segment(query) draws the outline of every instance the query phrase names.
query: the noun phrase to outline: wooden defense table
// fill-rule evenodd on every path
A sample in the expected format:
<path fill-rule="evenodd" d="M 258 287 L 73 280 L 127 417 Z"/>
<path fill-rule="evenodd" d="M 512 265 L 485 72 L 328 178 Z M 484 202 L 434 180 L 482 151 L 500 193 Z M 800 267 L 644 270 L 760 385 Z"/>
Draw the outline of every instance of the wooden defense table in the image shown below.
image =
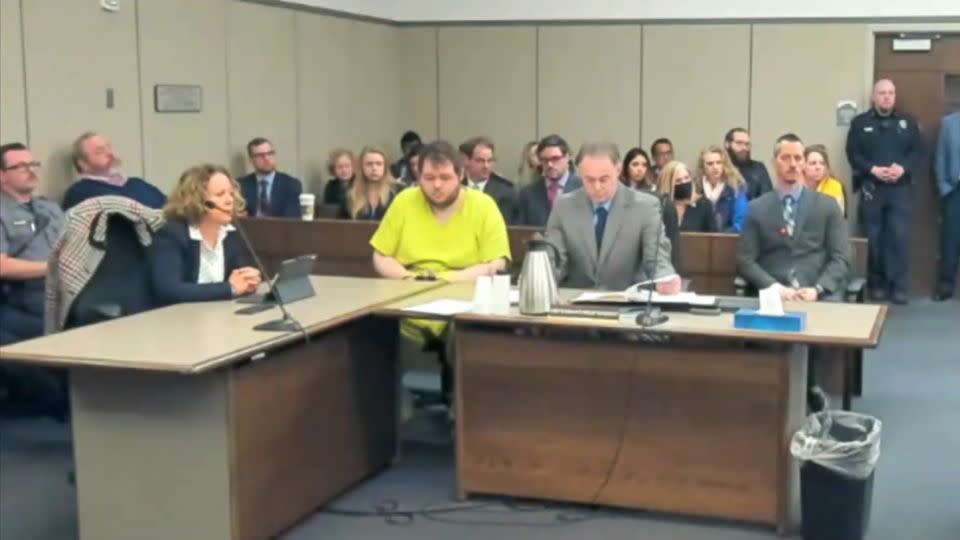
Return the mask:
<path fill-rule="evenodd" d="M 391 463 L 397 453 L 397 328 L 395 320 L 369 317 L 374 306 L 424 291 L 439 284 L 335 277 L 313 277 L 317 297 L 290 304 L 289 310 L 311 336 L 307 343 L 300 333 L 253 332 L 253 325 L 279 317 L 277 308 L 248 317 L 232 313 L 243 305 L 231 302 L 181 304 L 0 348 L 0 359 L 69 368 L 80 538 L 84 540 L 267 540 L 304 518 L 333 497 Z"/>
<path fill-rule="evenodd" d="M 787 309 L 807 311 L 807 330 L 801 333 L 773 333 L 733 329 L 732 314 L 705 316 L 671 312 L 669 322 L 646 331 L 611 320 L 520 316 L 513 307 L 509 315 L 464 314 L 454 315 L 457 491 L 462 498 L 472 494 L 504 495 L 604 505 L 766 523 L 784 534 L 800 524 L 798 466 L 789 454 L 789 439 L 805 417 L 807 345 L 876 348 L 887 311 L 885 306 L 846 304 L 787 304 Z M 438 298 L 470 300 L 471 286 L 451 285 L 383 306 L 377 312 L 385 316 L 411 315 L 403 309 Z M 571 298 L 579 291 L 561 291 L 561 297 Z"/>

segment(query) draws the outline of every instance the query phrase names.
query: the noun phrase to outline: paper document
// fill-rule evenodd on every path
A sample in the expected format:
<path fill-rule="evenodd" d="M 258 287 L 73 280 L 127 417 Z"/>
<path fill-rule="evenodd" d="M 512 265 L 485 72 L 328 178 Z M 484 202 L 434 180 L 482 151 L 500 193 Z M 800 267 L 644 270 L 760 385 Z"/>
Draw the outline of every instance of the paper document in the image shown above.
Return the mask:
<path fill-rule="evenodd" d="M 590 291 L 584 292 L 571 301 L 572 303 L 581 303 L 588 302 L 601 303 L 605 302 L 616 303 L 638 303 L 651 301 L 660 304 L 679 304 L 699 306 L 713 306 L 716 302 L 715 296 L 705 296 L 690 292 L 683 292 L 672 295 L 663 295 L 652 291 L 652 300 L 650 297 L 651 291 L 642 290 L 630 292 Z"/>
<path fill-rule="evenodd" d="M 515 305 L 519 304 L 519 290 L 516 288 L 512 288 L 509 293 L 509 301 L 511 305 Z"/>
<path fill-rule="evenodd" d="M 473 309 L 473 303 L 467 301 L 447 299 L 440 299 L 429 302 L 404 308 L 404 311 L 445 316 L 453 315 L 470 311 Z"/>
<path fill-rule="evenodd" d="M 665 275 L 655 279 L 642 281 L 628 287 L 625 291 L 627 293 L 632 293 L 637 292 L 640 288 L 659 283 L 667 282 L 676 278 L 680 278 L 678 274 L 674 273 L 674 274 Z"/>
<path fill-rule="evenodd" d="M 774 316 L 783 316 L 784 314 L 782 299 L 780 293 L 780 284 L 777 283 L 759 291 L 759 305 L 758 314 Z"/>

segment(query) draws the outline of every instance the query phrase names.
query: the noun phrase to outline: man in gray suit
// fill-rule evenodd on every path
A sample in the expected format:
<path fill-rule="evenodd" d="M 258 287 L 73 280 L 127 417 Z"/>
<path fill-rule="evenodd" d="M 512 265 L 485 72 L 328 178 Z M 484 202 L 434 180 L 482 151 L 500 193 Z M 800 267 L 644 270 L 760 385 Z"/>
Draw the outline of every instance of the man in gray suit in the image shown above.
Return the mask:
<path fill-rule="evenodd" d="M 558 197 L 547 222 L 545 238 L 555 247 L 558 283 L 565 287 L 610 290 L 622 290 L 638 282 L 654 278 L 668 278 L 655 285 L 660 294 L 674 294 L 680 292 L 681 280 L 671 265 L 671 249 L 668 237 L 660 231 L 662 221 L 660 203 L 655 195 L 630 189 L 619 182 L 621 163 L 617 147 L 611 143 L 587 143 L 579 150 L 577 163 L 584 187 Z"/>
<path fill-rule="evenodd" d="M 738 258 L 738 269 L 741 276 L 759 290 L 779 283 L 781 295 L 785 300 L 810 301 L 842 298 L 850 272 L 849 239 L 847 225 L 837 204 L 828 196 L 804 188 L 804 144 L 795 134 L 785 134 L 777 140 L 774 152 L 776 178 L 773 191 L 764 194 L 750 202 L 740 238 Z"/>

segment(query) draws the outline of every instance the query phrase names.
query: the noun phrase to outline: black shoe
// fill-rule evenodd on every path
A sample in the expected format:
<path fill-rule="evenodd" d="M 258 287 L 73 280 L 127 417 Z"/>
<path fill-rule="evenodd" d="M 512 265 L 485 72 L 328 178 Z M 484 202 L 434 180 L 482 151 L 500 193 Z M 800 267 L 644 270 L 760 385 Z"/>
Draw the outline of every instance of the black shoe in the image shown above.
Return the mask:
<path fill-rule="evenodd" d="M 894 292 L 891 296 L 891 303 L 898 305 L 908 305 L 909 301 L 907 294 L 902 292 Z"/>
<path fill-rule="evenodd" d="M 810 413 L 815 413 L 820 412 L 826 409 L 828 401 L 828 398 L 825 392 L 818 386 L 813 386 L 808 390 L 807 397 L 807 403 Z"/>
<path fill-rule="evenodd" d="M 953 298 L 954 292 L 938 291 L 932 297 L 934 301 L 939 302 L 947 301 Z"/>

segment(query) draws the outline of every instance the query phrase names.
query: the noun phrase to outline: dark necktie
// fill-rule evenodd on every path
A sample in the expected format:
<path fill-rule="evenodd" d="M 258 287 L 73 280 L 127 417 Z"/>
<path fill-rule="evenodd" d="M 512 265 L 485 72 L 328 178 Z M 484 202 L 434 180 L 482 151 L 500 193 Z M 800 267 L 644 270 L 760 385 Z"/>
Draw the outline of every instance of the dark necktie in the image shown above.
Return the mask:
<path fill-rule="evenodd" d="M 786 195 L 783 200 L 784 206 L 783 216 L 786 227 L 787 235 L 793 237 L 795 226 L 795 203 L 793 195 Z"/>
<path fill-rule="evenodd" d="M 268 184 L 267 180 L 260 180 L 259 185 L 260 185 L 258 207 L 258 215 L 263 216 L 270 216 L 270 207 L 268 189 Z"/>
<path fill-rule="evenodd" d="M 608 210 L 604 207 L 599 207 L 595 209 L 595 231 L 597 251 L 600 252 L 600 250 L 604 233 L 608 215 Z"/>

